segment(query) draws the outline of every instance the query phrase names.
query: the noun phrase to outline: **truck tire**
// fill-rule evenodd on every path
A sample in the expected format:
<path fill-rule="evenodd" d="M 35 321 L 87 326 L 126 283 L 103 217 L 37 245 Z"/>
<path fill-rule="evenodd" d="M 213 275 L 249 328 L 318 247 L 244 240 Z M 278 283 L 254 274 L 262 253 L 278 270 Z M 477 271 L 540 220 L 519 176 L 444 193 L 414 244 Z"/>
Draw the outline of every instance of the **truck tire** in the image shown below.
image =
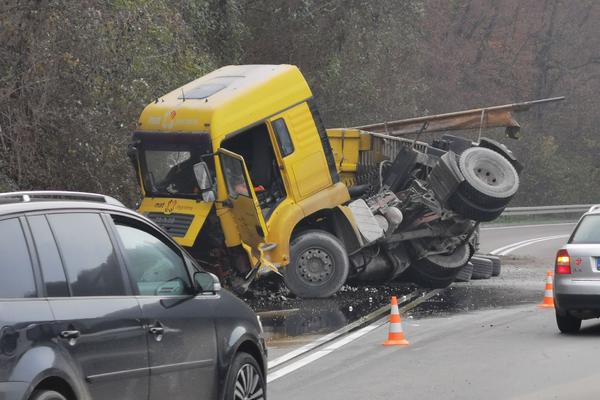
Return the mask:
<path fill-rule="evenodd" d="M 461 268 L 459 272 L 456 276 L 455 278 L 455 282 L 466 282 L 470 281 L 473 271 L 473 264 L 470 262 L 465 265 L 465 266 Z"/>
<path fill-rule="evenodd" d="M 492 255 L 484 255 L 486 256 L 481 256 L 491 261 L 492 261 L 493 267 L 492 273 L 492 277 L 496 277 L 500 275 L 501 273 L 501 261 L 499 257 Z"/>
<path fill-rule="evenodd" d="M 504 156 L 490 149 L 479 147 L 473 147 L 466 150 L 459 156 L 458 165 L 465 179 L 459 187 L 459 192 L 464 197 L 477 205 L 492 209 L 506 206 L 517 191 L 519 187 L 519 176 L 515 168 Z"/>
<path fill-rule="evenodd" d="M 496 208 L 486 208 L 479 206 L 463 196 L 460 192 L 456 191 L 447 202 L 450 208 L 459 214 L 471 220 L 482 222 L 488 222 L 498 218 L 506 208 L 503 206 Z"/>
<path fill-rule="evenodd" d="M 474 267 L 471 279 L 475 280 L 478 279 L 487 279 L 491 278 L 493 270 L 493 265 L 492 261 L 486 258 L 476 256 L 471 258 L 470 262 L 472 263 Z"/>
<path fill-rule="evenodd" d="M 304 298 L 324 298 L 329 297 L 336 293 L 346 281 L 348 276 L 350 267 L 347 253 L 340 240 L 328 232 L 320 230 L 309 230 L 303 232 L 294 238 L 290 244 L 291 263 L 283 269 L 284 282 L 294 295 Z"/>
<path fill-rule="evenodd" d="M 414 261 L 405 273 L 405 277 L 412 282 L 424 288 L 444 288 L 449 286 L 455 279 L 462 267 L 466 265 L 470 255 L 469 246 L 465 244 L 458 247 L 452 254 L 444 255 L 433 255 Z"/>

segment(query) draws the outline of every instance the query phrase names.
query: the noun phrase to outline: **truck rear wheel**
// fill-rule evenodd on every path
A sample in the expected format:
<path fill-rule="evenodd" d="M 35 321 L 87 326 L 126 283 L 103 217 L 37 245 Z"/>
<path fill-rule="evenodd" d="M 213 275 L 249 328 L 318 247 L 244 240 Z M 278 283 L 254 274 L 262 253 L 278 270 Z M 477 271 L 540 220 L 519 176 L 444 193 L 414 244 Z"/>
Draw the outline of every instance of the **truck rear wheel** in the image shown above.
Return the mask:
<path fill-rule="evenodd" d="M 307 298 L 324 298 L 329 297 L 337 292 L 347 280 L 350 266 L 347 253 L 340 240 L 328 232 L 320 230 L 308 230 L 295 237 L 290 244 L 291 263 L 283 269 L 284 282 L 291 292 L 300 297 Z"/>
<path fill-rule="evenodd" d="M 459 192 L 466 198 L 476 205 L 491 209 L 506 206 L 517 191 L 519 186 L 519 177 L 517 172 L 513 165 L 502 155 L 490 149 L 479 147 L 473 147 L 464 151 L 460 156 L 458 161 L 459 167 L 465 179 L 459 188 Z"/>
<path fill-rule="evenodd" d="M 475 280 L 478 279 L 487 279 L 491 278 L 493 271 L 493 264 L 492 260 L 482 257 L 476 256 L 471 258 L 471 262 L 474 267 L 473 273 L 471 279 Z"/>
<path fill-rule="evenodd" d="M 426 288 L 444 288 L 450 285 L 455 279 L 458 274 L 466 265 L 470 256 L 470 252 L 468 244 L 464 244 L 455 249 L 454 253 L 448 254 L 441 254 L 428 256 L 413 262 L 406 273 L 406 277 L 414 283 Z"/>
<path fill-rule="evenodd" d="M 505 208 L 504 206 L 489 209 L 479 206 L 463 196 L 460 192 L 455 192 L 448 201 L 450 208 L 466 218 L 476 221 L 485 222 L 491 221 L 497 218 L 501 215 Z"/>
<path fill-rule="evenodd" d="M 470 281 L 473 271 L 473 264 L 469 262 L 465 266 L 461 268 L 459 272 L 456 276 L 455 278 L 455 282 L 466 282 Z"/>

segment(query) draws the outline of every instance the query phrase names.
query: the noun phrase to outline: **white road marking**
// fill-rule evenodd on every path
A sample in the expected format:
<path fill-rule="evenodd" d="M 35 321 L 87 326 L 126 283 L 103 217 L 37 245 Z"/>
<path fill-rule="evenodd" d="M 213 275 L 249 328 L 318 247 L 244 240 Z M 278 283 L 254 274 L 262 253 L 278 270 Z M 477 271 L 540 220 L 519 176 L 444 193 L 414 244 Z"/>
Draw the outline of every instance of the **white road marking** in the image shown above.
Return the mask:
<path fill-rule="evenodd" d="M 532 241 L 534 241 L 539 239 L 541 238 L 532 238 L 518 242 L 512 243 L 496 249 L 491 251 L 490 254 L 497 255 L 502 252 L 512 247 L 517 246 L 522 244 L 526 244 Z M 551 237 L 558 236 L 560 235 L 553 235 L 555 236 L 551 236 Z"/>
<path fill-rule="evenodd" d="M 545 241 L 560 239 L 566 238 L 570 236 L 570 234 L 561 234 L 563 235 L 558 235 L 536 238 L 526 240 L 514 243 L 501 247 L 490 252 L 490 254 L 494 255 L 498 255 L 502 256 L 507 255 L 514 251 L 523 247 L 538 243 Z"/>
<path fill-rule="evenodd" d="M 267 384 L 294 371 L 308 364 L 313 362 L 326 355 L 332 351 L 320 350 L 322 351 L 317 351 L 293 363 L 274 372 L 268 374 L 267 379 Z"/>
<path fill-rule="evenodd" d="M 550 223 L 546 224 L 524 225 L 512 225 L 508 226 L 492 227 L 482 227 L 479 229 L 484 230 L 495 230 L 523 228 L 543 227 L 554 226 L 561 226 L 574 225 L 577 223 L 575 222 L 570 222 L 566 223 Z"/>
<path fill-rule="evenodd" d="M 541 242 L 546 241 L 552 240 L 563 239 L 567 238 L 571 235 L 567 234 L 563 234 L 565 235 L 558 235 L 554 237 L 541 238 L 537 240 L 517 246 L 511 248 L 501 253 L 500 255 L 507 255 L 512 252 L 521 248 L 527 246 Z"/>
<path fill-rule="evenodd" d="M 388 322 L 388 317 L 384 317 L 370 325 L 366 326 L 351 334 L 335 342 L 324 349 L 315 352 L 292 363 L 278 370 L 268 374 L 267 379 L 267 384 L 290 373 L 299 369 L 317 360 L 339 348 L 359 338 Z"/>
<path fill-rule="evenodd" d="M 278 366 L 315 349 L 346 334 L 359 326 L 372 321 L 378 320 L 381 314 L 389 311 L 389 305 L 385 305 L 374 311 L 360 318 L 352 323 L 341 328 L 331 333 L 321 337 L 297 349 L 287 353 L 279 357 L 268 362 L 268 370 L 272 370 Z M 420 290 L 415 290 L 407 295 L 403 295 L 399 300 L 400 304 L 404 307 L 414 303 L 405 304 L 420 294 Z"/>
<path fill-rule="evenodd" d="M 268 362 L 268 368 L 271 369 L 309 351 L 334 338 L 340 335 L 336 332 L 333 332 L 322 337 L 297 349 L 287 353 L 275 359 Z"/>

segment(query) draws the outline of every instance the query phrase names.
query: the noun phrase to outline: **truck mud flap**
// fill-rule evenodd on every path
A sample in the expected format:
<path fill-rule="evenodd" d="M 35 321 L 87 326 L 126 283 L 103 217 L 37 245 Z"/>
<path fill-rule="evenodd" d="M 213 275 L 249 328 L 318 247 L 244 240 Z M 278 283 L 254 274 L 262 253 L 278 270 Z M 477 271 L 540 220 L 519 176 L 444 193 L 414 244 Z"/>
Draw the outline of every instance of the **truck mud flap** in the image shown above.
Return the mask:
<path fill-rule="evenodd" d="M 501 143 L 491 139 L 487 138 L 481 138 L 479 145 L 480 147 L 487 148 L 503 155 L 514 167 L 519 175 L 523 169 L 523 165 L 517 160 L 512 152 L 506 146 Z"/>

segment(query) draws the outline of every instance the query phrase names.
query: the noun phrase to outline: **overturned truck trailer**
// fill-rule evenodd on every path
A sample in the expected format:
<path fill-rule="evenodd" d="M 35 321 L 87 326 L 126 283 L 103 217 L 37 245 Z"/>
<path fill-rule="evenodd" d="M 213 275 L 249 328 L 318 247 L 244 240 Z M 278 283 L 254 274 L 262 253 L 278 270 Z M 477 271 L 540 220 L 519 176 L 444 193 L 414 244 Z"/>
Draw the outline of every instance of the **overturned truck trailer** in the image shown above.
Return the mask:
<path fill-rule="evenodd" d="M 506 146 L 480 136 L 484 128 L 504 127 L 511 138 L 520 130 L 513 114 L 538 103 L 560 100 L 556 98 L 342 129 L 325 129 L 304 78 L 296 67 L 287 65 L 227 66 L 179 88 L 148 105 L 142 114 L 129 153 L 135 166 L 143 198 L 138 210 L 164 228 L 203 265 L 239 290 L 247 289 L 253 280 L 268 272 L 280 273 L 289 290 L 301 297 L 329 297 L 348 280 L 376 282 L 408 280 L 426 287 L 444 287 L 450 284 L 474 253 L 473 237 L 479 222 L 497 219 L 518 189 L 521 166 Z M 476 141 L 446 133 L 428 143 L 420 139 L 428 133 L 475 129 L 479 137 Z"/>

